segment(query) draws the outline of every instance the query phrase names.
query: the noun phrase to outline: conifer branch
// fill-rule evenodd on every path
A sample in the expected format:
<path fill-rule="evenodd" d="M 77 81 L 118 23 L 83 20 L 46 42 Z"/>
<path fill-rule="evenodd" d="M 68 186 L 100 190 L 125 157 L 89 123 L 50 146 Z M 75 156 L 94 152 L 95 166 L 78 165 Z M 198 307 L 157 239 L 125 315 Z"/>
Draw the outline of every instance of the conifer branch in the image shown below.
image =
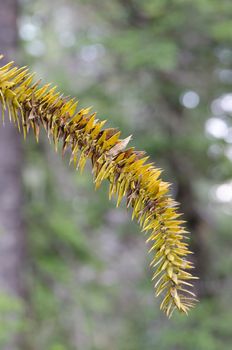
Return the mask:
<path fill-rule="evenodd" d="M 146 152 L 136 151 L 133 147 L 127 148 L 130 138 L 120 139 L 120 132 L 113 128 L 102 128 L 106 121 L 101 121 L 96 118 L 96 113 L 91 113 L 91 108 L 76 110 L 77 102 L 73 99 L 65 97 L 48 84 L 40 87 L 40 81 L 34 82 L 34 74 L 29 73 L 26 67 L 17 68 L 12 61 L 0 68 L 0 101 L 2 112 L 3 124 L 6 111 L 10 119 L 23 134 L 25 138 L 31 128 L 38 142 L 41 126 L 43 126 L 49 138 L 53 139 L 56 151 L 60 140 L 62 144 L 62 154 L 69 148 L 71 152 L 70 163 L 73 163 L 75 168 L 82 171 L 88 158 L 92 163 L 92 171 L 96 188 L 98 188 L 106 178 L 109 182 L 109 199 L 113 195 L 117 195 L 117 207 L 125 196 L 127 207 L 132 207 L 132 219 L 136 218 L 142 229 L 147 235 L 147 240 L 151 246 L 150 251 L 153 255 L 151 266 L 154 270 L 153 279 L 155 283 L 156 296 L 161 294 L 163 298 L 160 308 L 170 317 L 175 309 L 187 313 L 190 308 L 194 306 L 196 300 L 194 294 L 191 290 L 192 286 L 189 282 L 194 278 L 188 270 L 193 268 L 192 263 L 186 259 L 190 252 L 185 241 L 187 232 L 183 226 L 184 221 L 180 219 L 181 214 L 177 213 L 177 203 L 168 194 L 169 184 L 160 179 L 161 170 L 155 167 L 153 163 L 147 163 L 148 157 L 144 156 Z"/>

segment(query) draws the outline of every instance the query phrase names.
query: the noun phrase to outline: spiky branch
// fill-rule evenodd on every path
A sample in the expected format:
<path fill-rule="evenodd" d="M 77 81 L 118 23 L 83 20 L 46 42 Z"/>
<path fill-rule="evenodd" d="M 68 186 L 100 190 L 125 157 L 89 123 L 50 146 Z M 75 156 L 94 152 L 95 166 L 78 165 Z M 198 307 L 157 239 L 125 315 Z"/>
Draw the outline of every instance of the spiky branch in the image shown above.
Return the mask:
<path fill-rule="evenodd" d="M 120 132 L 113 128 L 102 128 L 106 121 L 99 121 L 89 108 L 77 110 L 77 102 L 73 99 L 66 98 L 48 84 L 40 87 L 40 81 L 34 82 L 34 74 L 30 74 L 26 67 L 19 68 L 15 67 L 13 61 L 0 68 L 0 102 L 2 109 L 3 122 L 7 110 L 9 118 L 26 137 L 31 127 L 38 142 L 41 126 L 43 126 L 49 138 L 53 138 L 56 150 L 60 140 L 62 144 L 62 153 L 64 154 L 68 147 L 71 151 L 70 163 L 73 163 L 75 168 L 82 171 L 88 158 L 92 163 L 92 172 L 97 189 L 106 178 L 109 182 L 109 199 L 113 194 L 117 196 L 117 207 L 125 196 L 127 207 L 132 207 L 132 219 L 136 218 L 142 229 L 147 235 L 147 242 L 150 242 L 150 251 L 154 255 L 151 265 L 154 270 L 153 280 L 155 281 L 156 296 L 162 294 L 163 298 L 160 307 L 169 317 L 175 309 L 186 313 L 196 302 L 195 296 L 191 289 L 192 285 L 189 280 L 195 279 L 188 270 L 193 268 L 192 263 L 185 258 L 190 252 L 184 240 L 187 232 L 183 226 L 184 221 L 180 219 L 181 214 L 177 213 L 177 203 L 168 194 L 169 184 L 160 179 L 161 170 L 155 167 L 153 163 L 146 163 L 149 157 L 145 157 L 145 152 L 137 151 L 132 147 L 126 148 L 131 138 L 120 139 Z"/>

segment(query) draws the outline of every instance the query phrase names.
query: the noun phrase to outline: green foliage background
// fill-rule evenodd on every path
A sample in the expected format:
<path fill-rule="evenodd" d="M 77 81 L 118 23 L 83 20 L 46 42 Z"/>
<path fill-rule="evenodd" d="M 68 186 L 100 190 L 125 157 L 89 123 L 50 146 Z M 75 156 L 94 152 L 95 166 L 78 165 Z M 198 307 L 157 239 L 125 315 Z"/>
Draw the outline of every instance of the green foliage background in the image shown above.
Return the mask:
<path fill-rule="evenodd" d="M 179 188 L 186 188 L 182 209 L 188 220 L 195 210 L 201 229 L 192 230 L 192 242 L 201 279 L 197 287 L 201 301 L 188 317 L 177 315 L 168 321 L 160 312 L 154 296 L 143 237 L 123 207 L 115 211 L 113 203 L 108 203 L 105 188 L 95 193 L 89 169 L 82 175 L 76 174 L 53 151 L 44 136 L 38 146 L 32 139 L 25 143 L 26 156 L 24 173 L 25 195 L 25 213 L 28 235 L 28 267 L 25 274 L 30 296 L 24 306 L 8 300 L 6 296 L 0 296 L 0 344 L 4 345 L 10 336 L 11 327 L 19 327 L 31 345 L 30 349 L 67 350 L 79 349 L 111 350 L 204 350 L 231 349 L 232 340 L 231 271 L 232 266 L 231 251 L 232 235 L 230 227 L 232 201 L 216 197 L 218 186 L 231 183 L 232 139 L 231 112 L 221 110 L 213 116 L 212 102 L 231 92 L 232 76 L 232 1 L 200 0 L 147 0 L 142 2 L 137 0 L 87 1 L 58 0 L 49 2 L 44 0 L 22 0 L 19 19 L 20 53 L 18 59 L 30 66 L 46 81 L 54 81 L 67 95 L 76 95 L 83 106 L 92 105 L 102 119 L 109 119 L 111 126 L 119 126 L 124 136 L 133 133 L 133 142 L 137 148 L 146 150 L 157 163 L 165 169 L 165 179 L 174 183 L 172 190 L 178 199 Z M 214 116 L 227 125 L 228 137 L 216 137 L 206 130 L 207 121 Z M 189 110 L 181 102 L 185 92 L 194 90 L 201 100 L 197 107 Z M 10 314 L 13 307 L 18 312 L 20 322 L 11 321 Z M 23 308 L 27 316 L 20 317 Z"/>

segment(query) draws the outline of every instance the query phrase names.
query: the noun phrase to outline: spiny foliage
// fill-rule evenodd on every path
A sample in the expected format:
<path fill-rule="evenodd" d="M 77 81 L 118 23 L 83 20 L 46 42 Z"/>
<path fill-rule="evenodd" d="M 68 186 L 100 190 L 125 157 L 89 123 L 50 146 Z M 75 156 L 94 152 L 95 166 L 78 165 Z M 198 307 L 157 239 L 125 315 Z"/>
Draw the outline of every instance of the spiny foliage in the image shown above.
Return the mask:
<path fill-rule="evenodd" d="M 193 268 L 192 263 L 185 259 L 190 252 L 188 246 L 184 241 L 187 232 L 183 226 L 184 221 L 180 219 L 181 214 L 176 211 L 177 203 L 168 194 L 169 184 L 160 179 L 161 170 L 155 167 L 153 163 L 147 163 L 148 157 L 145 156 L 145 152 L 137 151 L 132 147 L 126 148 L 130 138 L 120 139 L 120 132 L 113 128 L 102 128 L 106 121 L 99 121 L 96 117 L 96 113 L 91 113 L 90 108 L 76 110 L 77 104 L 75 100 L 63 96 L 48 84 L 40 87 L 40 81 L 34 82 L 34 74 L 30 74 L 26 67 L 18 68 L 14 66 L 13 61 L 0 68 L 0 99 L 3 121 L 7 110 L 10 120 L 23 132 L 25 138 L 31 127 L 38 142 L 41 125 L 46 130 L 48 137 L 53 139 L 56 150 L 60 140 L 62 144 L 63 155 L 68 147 L 71 151 L 70 162 L 77 168 L 83 169 L 88 158 L 92 161 L 92 172 L 97 189 L 106 178 L 109 182 L 109 199 L 113 194 L 117 196 L 117 207 L 125 196 L 127 207 L 132 207 L 132 220 L 135 216 L 143 231 L 147 232 L 147 241 L 151 244 L 150 252 L 154 254 L 151 265 L 154 270 L 153 280 L 155 280 L 156 297 L 162 293 L 163 299 L 160 307 L 169 317 L 175 309 L 186 313 L 196 302 L 195 296 L 189 288 L 193 286 L 189 282 L 194 278 L 188 270 Z"/>

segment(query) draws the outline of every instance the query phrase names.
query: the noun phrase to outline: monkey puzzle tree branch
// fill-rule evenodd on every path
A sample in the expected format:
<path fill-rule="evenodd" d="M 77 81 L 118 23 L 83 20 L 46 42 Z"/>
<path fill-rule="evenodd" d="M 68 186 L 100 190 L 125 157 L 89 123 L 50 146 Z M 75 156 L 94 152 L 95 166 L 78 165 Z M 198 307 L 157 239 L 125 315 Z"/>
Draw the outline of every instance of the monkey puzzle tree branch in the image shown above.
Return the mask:
<path fill-rule="evenodd" d="M 91 113 L 90 108 L 76 110 L 77 102 L 73 99 L 65 97 L 48 84 L 40 87 L 40 81 L 33 82 L 34 74 L 29 73 L 26 67 L 16 68 L 12 61 L 0 68 L 0 102 L 2 110 L 3 122 L 7 110 L 10 119 L 25 136 L 32 129 L 38 142 L 41 126 L 43 126 L 49 138 L 53 138 L 56 150 L 60 140 L 62 144 L 62 153 L 64 154 L 68 147 L 71 151 L 70 163 L 82 171 L 88 158 L 92 163 L 92 171 L 96 188 L 98 188 L 106 178 L 109 182 L 109 199 L 113 195 L 117 195 L 117 207 L 124 197 L 128 207 L 132 207 L 132 219 L 136 218 L 142 229 L 147 235 L 147 242 L 150 242 L 150 251 L 153 255 L 151 265 L 154 270 L 153 280 L 155 281 L 156 296 L 162 295 L 163 299 L 160 307 L 169 317 L 175 309 L 186 313 L 196 302 L 195 296 L 191 289 L 192 285 L 190 281 L 194 278 L 188 270 L 193 268 L 192 263 L 185 258 L 190 254 L 185 238 L 187 232 L 183 226 L 184 221 L 180 219 L 181 214 L 177 213 L 177 203 L 168 194 L 169 184 L 160 179 L 161 170 L 155 167 L 153 163 L 146 163 L 149 157 L 145 157 L 145 152 L 137 151 L 132 147 L 126 148 L 131 137 L 120 139 L 120 132 L 113 128 L 103 128 L 106 121 L 99 121 L 96 117 L 96 113 Z"/>

